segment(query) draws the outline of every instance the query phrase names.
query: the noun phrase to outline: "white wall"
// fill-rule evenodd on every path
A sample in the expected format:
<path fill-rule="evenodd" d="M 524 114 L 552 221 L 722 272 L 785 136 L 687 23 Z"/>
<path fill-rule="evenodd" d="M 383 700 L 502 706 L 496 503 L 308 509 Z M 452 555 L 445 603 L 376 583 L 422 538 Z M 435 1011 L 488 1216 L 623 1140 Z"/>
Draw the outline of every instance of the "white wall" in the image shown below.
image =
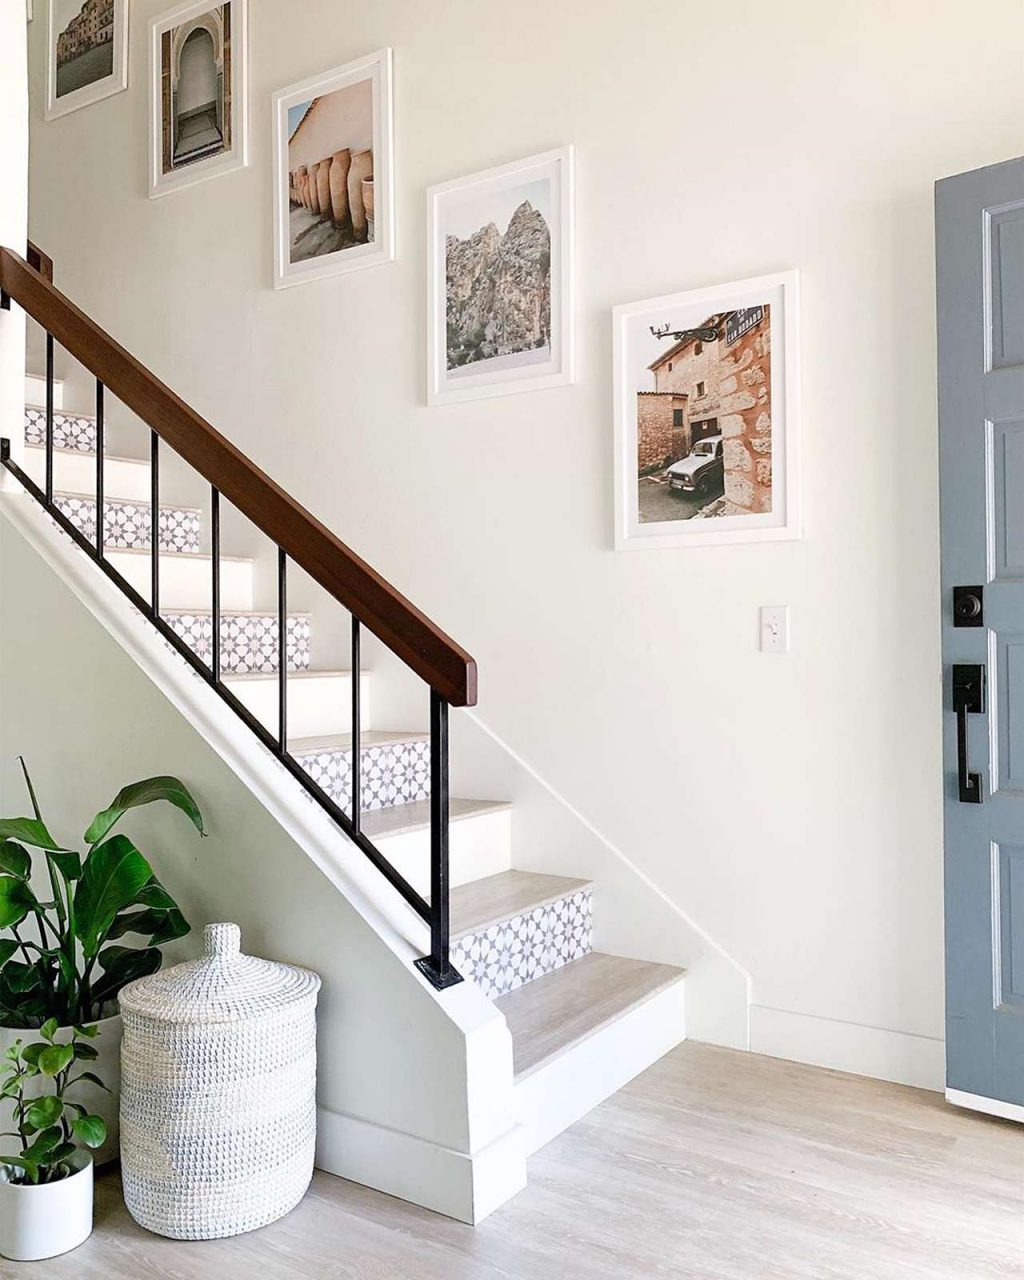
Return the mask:
<path fill-rule="evenodd" d="M 754 1047 L 849 1063 L 848 1038 L 882 1047 L 858 1068 L 936 1083 L 942 1031 L 939 695 L 932 180 L 1024 151 L 1023 8 L 1014 0 L 989 0 L 983 11 L 949 0 L 700 4 L 697 0 L 506 6 L 385 0 L 358 7 L 317 0 L 252 0 L 252 167 L 156 202 L 146 199 L 145 25 L 164 0 L 135 0 L 129 93 L 43 125 L 43 23 L 33 23 L 32 225 L 64 288 L 476 654 L 481 668 L 480 716 L 754 974 Z M 794 266 L 802 270 L 805 538 L 793 544 L 617 555 L 612 550 L 610 308 L 614 303 Z M 579 383 L 570 388 L 442 409 L 425 408 L 425 186 L 570 141 L 577 145 Z M 271 284 L 271 91 L 389 43 L 396 50 L 398 262 L 275 294 Z M 757 605 L 792 605 L 793 653 L 772 658 L 756 652 Z"/>
<path fill-rule="evenodd" d="M 24 6 L 13 2 L 0 5 L 0 245 L 10 246 L 23 253 L 27 233 L 28 169 L 28 88 Z M 24 360 L 25 324 L 23 314 L 13 306 L 9 311 L 0 311 L 0 435 L 10 438 L 21 431 L 20 419 L 24 400 Z"/>

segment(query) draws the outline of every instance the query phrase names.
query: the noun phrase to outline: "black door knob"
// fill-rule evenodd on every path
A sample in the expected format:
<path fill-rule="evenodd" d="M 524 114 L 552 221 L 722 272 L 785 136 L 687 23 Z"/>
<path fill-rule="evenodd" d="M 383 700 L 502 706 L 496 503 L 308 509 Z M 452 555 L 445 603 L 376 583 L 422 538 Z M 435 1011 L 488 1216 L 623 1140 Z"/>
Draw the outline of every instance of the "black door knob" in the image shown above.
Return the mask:
<path fill-rule="evenodd" d="M 978 627 L 983 625 L 983 588 L 979 586 L 958 586 L 953 588 L 953 618 L 954 626 L 961 627 Z"/>

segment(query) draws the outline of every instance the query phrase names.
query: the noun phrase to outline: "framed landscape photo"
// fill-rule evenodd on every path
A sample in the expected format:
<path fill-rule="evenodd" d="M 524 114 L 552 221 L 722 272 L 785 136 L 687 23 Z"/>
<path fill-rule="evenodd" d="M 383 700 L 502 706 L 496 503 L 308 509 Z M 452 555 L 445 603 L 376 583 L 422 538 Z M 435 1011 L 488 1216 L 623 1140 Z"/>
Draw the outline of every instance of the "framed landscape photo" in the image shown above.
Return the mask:
<path fill-rule="evenodd" d="M 247 0 L 226 0 L 222 3 L 200 0 L 179 7 L 152 20 L 150 27 L 149 69 L 150 75 L 150 195 L 154 197 L 243 167 L 247 161 Z"/>
<path fill-rule="evenodd" d="M 573 382 L 574 309 L 573 304 L 574 203 L 573 148 L 569 146 L 433 187 L 428 192 L 428 403 L 436 405 L 553 387 Z"/>
<path fill-rule="evenodd" d="M 800 531 L 797 272 L 791 271 L 620 306 L 613 311 L 616 462 L 616 548 L 691 546 L 799 538 Z"/>
<path fill-rule="evenodd" d="M 274 94 L 275 287 L 283 287 L 394 260 L 394 243 L 392 50 L 386 49 Z"/>
<path fill-rule="evenodd" d="M 48 54 L 46 119 L 51 120 L 125 90 L 128 83 L 128 0 L 48 0 Z"/>

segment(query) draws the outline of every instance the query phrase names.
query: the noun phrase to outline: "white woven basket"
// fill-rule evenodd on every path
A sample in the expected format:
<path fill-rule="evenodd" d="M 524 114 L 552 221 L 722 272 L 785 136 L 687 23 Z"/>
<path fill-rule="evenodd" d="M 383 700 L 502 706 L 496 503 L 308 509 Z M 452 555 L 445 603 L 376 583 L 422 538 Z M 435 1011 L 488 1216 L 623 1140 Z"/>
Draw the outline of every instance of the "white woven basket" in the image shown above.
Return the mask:
<path fill-rule="evenodd" d="M 121 1152 L 124 1198 L 133 1219 L 153 1232 L 179 1239 L 211 1239 L 235 1235 L 264 1226 L 291 1210 L 304 1195 L 312 1175 L 315 1141 L 315 1008 L 320 979 L 309 971 L 240 954 L 240 930 L 233 924 L 212 924 L 205 929 L 206 957 L 182 964 L 127 985 L 119 996 L 123 1021 L 121 1118 Z"/>

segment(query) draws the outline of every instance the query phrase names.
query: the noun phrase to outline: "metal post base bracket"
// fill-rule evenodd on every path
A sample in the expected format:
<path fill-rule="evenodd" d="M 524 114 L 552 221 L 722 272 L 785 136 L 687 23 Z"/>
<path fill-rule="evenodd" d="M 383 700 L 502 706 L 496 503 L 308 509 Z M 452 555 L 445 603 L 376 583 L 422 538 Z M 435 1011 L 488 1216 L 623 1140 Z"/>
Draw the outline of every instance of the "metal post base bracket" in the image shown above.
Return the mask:
<path fill-rule="evenodd" d="M 416 968 L 422 973 L 435 989 L 442 990 L 449 988 L 463 981 L 462 977 L 451 965 L 443 972 L 436 966 L 432 956 L 426 956 L 414 962 Z"/>

